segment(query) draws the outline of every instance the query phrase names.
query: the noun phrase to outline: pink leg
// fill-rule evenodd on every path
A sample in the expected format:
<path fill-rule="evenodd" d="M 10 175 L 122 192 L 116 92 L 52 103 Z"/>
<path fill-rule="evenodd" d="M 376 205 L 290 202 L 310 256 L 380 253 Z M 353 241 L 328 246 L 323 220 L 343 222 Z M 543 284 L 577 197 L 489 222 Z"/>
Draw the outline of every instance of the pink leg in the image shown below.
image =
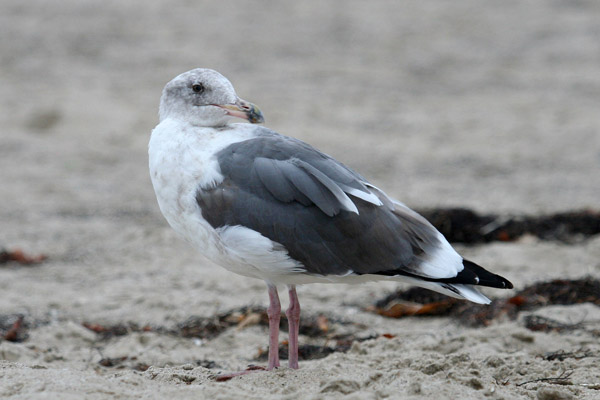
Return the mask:
<path fill-rule="evenodd" d="M 268 291 L 270 303 L 267 311 L 269 322 L 269 340 L 268 363 L 267 371 L 272 369 L 280 366 L 279 357 L 279 326 L 281 314 L 281 307 L 276 286 L 268 283 Z"/>
<path fill-rule="evenodd" d="M 289 354 L 288 358 L 289 368 L 295 369 L 299 369 L 298 360 L 298 336 L 299 332 L 300 306 L 295 287 L 295 285 L 288 285 L 289 299 L 289 307 L 286 312 L 288 320 L 289 332 Z"/>
<path fill-rule="evenodd" d="M 267 283 L 270 304 L 267 310 L 269 321 L 269 341 L 268 364 L 267 370 L 271 370 L 280 366 L 279 357 L 279 325 L 281 314 L 281 307 L 276 286 Z M 259 367 L 253 366 L 244 371 L 231 373 L 227 373 L 216 376 L 214 380 L 221 382 L 226 381 L 238 376 L 244 375 L 266 369 L 263 367 Z"/>

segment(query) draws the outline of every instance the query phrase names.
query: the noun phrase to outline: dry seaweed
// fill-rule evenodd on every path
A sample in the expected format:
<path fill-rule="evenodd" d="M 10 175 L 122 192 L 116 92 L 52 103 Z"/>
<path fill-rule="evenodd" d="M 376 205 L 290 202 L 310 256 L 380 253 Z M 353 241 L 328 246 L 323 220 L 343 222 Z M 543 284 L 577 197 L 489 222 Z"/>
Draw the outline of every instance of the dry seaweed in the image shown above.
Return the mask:
<path fill-rule="evenodd" d="M 577 280 L 565 280 L 561 279 L 537 283 L 527 287 L 518 293 L 513 297 L 518 297 L 522 309 L 530 309 L 552 304 L 560 304 L 564 305 L 585 303 L 588 302 L 600 306 L 600 280 L 588 277 Z"/>
<path fill-rule="evenodd" d="M 347 352 L 352 346 L 353 342 L 362 342 L 367 340 L 376 339 L 380 335 L 370 335 L 362 337 L 350 334 L 331 337 L 326 342 L 330 344 L 320 345 L 308 344 L 300 345 L 298 349 L 299 360 L 310 360 L 323 358 L 332 353 L 337 352 Z M 282 341 L 279 346 L 279 358 L 283 360 L 288 360 L 288 341 Z M 268 348 L 261 348 L 255 358 L 256 361 L 266 361 L 268 356 Z M 395 337 L 392 335 L 384 334 L 383 337 L 390 338 Z"/>
<path fill-rule="evenodd" d="M 469 244 L 485 243 L 495 241 L 514 241 L 526 234 L 532 235 L 544 240 L 553 240 L 565 242 L 571 242 L 581 237 L 588 237 L 600 233 L 600 211 L 584 210 L 537 216 L 503 216 L 492 214 L 481 215 L 470 210 L 461 208 L 422 210 L 418 211 L 433 224 L 451 242 L 457 242 Z"/>
<path fill-rule="evenodd" d="M 566 359 L 571 358 L 577 360 L 589 357 L 599 357 L 600 354 L 594 352 L 588 349 L 581 348 L 579 350 L 571 352 L 566 352 L 562 350 L 547 353 L 543 355 L 543 359 L 547 361 L 552 361 L 557 360 L 562 362 Z"/>
<path fill-rule="evenodd" d="M 268 316 L 264 307 L 243 307 L 235 309 L 210 317 L 206 317 L 192 316 L 183 322 L 178 324 L 174 333 L 179 336 L 193 338 L 210 339 L 218 335 L 223 331 L 231 327 L 237 327 L 241 329 L 250 325 L 257 324 L 263 326 L 268 326 Z M 323 337 L 328 333 L 331 324 L 339 324 L 346 325 L 352 323 L 333 317 L 328 317 L 321 314 L 314 316 L 303 316 L 301 319 L 299 333 L 306 336 L 313 337 Z M 288 331 L 287 319 L 283 313 L 280 322 L 280 329 L 284 331 Z"/>
<path fill-rule="evenodd" d="M 569 379 L 573 372 L 572 370 L 566 371 L 565 369 L 559 376 L 555 377 L 547 377 L 539 378 L 522 382 L 515 385 L 518 387 L 528 384 L 528 383 L 545 382 L 553 384 L 566 385 L 573 385 L 573 382 Z"/>
<path fill-rule="evenodd" d="M 132 332 L 150 331 L 152 329 L 146 326 L 141 328 L 137 325 L 132 323 L 124 324 L 106 325 L 94 323 L 84 322 L 82 325 L 86 328 L 98 334 L 100 340 L 107 340 L 113 338 L 113 337 L 124 336 Z"/>
<path fill-rule="evenodd" d="M 205 359 L 201 360 L 197 360 L 195 361 L 195 365 L 205 368 L 210 369 L 214 369 L 219 368 L 217 369 L 222 369 L 222 368 L 219 364 L 212 360 L 208 360 Z"/>
<path fill-rule="evenodd" d="M 171 331 L 175 335 L 187 338 L 211 339 L 217 336 L 230 327 L 239 326 L 245 327 L 254 323 L 268 323 L 268 318 L 264 308 L 254 306 L 252 307 L 243 307 L 209 317 L 193 316 L 182 322 L 177 324 L 175 329 Z M 248 322 L 249 318 L 251 318 L 251 322 Z"/>
<path fill-rule="evenodd" d="M 28 255 L 19 249 L 10 250 L 2 249 L 0 252 L 0 264 L 5 264 L 13 262 L 22 265 L 29 265 L 38 264 L 42 262 L 47 259 L 47 256 L 42 254 L 34 256 Z"/>
<path fill-rule="evenodd" d="M 97 363 L 101 366 L 107 368 L 113 368 L 122 369 L 126 368 L 135 370 L 140 371 L 146 371 L 150 367 L 148 364 L 137 362 L 137 357 L 122 356 L 122 357 L 107 358 L 103 358 Z"/>
<path fill-rule="evenodd" d="M 171 328 L 152 326 L 145 326 L 141 327 L 133 323 L 109 325 L 85 322 L 83 326 L 98 334 L 98 340 L 108 340 L 115 337 L 127 335 L 132 332 L 153 332 L 187 338 L 207 339 L 209 340 L 219 335 L 226 329 L 234 327 L 242 329 L 251 324 L 268 326 L 268 317 L 263 307 L 244 307 L 235 309 L 210 317 L 203 317 L 193 316 Z M 300 333 L 305 336 L 324 339 L 325 345 L 300 345 L 299 350 L 299 359 L 306 360 L 322 358 L 334 352 L 344 352 L 349 350 L 353 342 L 358 342 L 378 337 L 378 335 L 370 335 L 363 337 L 358 337 L 353 334 L 335 334 L 332 324 L 347 325 L 353 325 L 360 328 L 364 328 L 364 326 L 332 317 L 322 315 L 308 316 L 302 318 L 300 325 Z M 126 357 L 119 358 L 102 358 L 100 365 L 107 367 L 118 367 L 130 359 Z M 279 350 L 281 359 L 287 359 L 288 355 L 287 341 L 282 341 Z M 267 350 L 260 348 L 255 360 L 266 360 Z M 208 368 L 216 368 L 215 362 L 210 362 L 206 365 L 201 360 L 197 363 Z M 287 330 L 287 319 L 283 316 L 281 320 L 281 330 Z M 393 336 L 387 334 L 388 338 Z"/>
<path fill-rule="evenodd" d="M 524 319 L 524 324 L 526 328 L 532 331 L 553 332 L 561 332 L 572 331 L 583 327 L 581 323 L 571 324 L 567 324 L 557 321 L 553 319 L 540 316 L 536 315 L 527 315 Z"/>
<path fill-rule="evenodd" d="M 505 299 L 494 299 L 490 305 L 479 305 L 451 298 L 420 288 L 414 288 L 404 291 L 397 291 L 376 302 L 369 310 L 383 316 L 397 318 L 408 316 L 453 316 L 458 321 L 466 325 L 475 327 L 488 325 L 493 321 L 501 317 L 516 318 L 520 311 L 531 310 L 548 305 L 564 305 L 579 304 L 587 302 L 600 305 L 600 280 L 589 277 L 583 279 L 573 280 L 555 280 L 533 284 L 518 292 L 515 296 Z M 529 317 L 525 319 L 527 328 L 533 330 L 552 330 L 557 331 L 582 328 L 579 324 L 571 325 L 566 325 L 550 320 L 543 321 L 538 317 Z"/>
<path fill-rule="evenodd" d="M 28 337 L 27 329 L 30 327 L 26 324 L 24 315 L 20 314 L 9 314 L 7 315 L 0 315 L 0 339 L 12 342 L 21 342 L 25 341 Z"/>

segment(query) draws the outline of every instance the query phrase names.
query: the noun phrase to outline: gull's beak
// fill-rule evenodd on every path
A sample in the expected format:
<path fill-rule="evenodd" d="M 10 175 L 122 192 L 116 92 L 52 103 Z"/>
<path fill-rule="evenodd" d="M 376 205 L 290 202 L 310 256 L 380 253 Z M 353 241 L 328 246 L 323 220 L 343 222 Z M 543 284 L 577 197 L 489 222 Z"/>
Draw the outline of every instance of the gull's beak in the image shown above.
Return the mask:
<path fill-rule="evenodd" d="M 214 104 L 218 107 L 222 108 L 226 111 L 228 115 L 246 120 L 252 124 L 265 122 L 262 113 L 258 107 L 252 103 L 246 101 L 239 98 L 234 104 L 222 104 L 224 105 Z"/>

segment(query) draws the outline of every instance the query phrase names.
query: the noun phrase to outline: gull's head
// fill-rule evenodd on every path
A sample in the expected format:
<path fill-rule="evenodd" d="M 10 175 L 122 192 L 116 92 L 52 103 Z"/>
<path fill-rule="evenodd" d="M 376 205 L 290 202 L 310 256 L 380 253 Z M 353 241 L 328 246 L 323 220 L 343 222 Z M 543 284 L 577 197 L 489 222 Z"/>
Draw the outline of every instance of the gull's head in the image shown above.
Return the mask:
<path fill-rule="evenodd" d="M 253 104 L 239 98 L 229 80 L 215 70 L 198 68 L 184 73 L 176 77 L 165 86 L 161 98 L 159 112 L 159 117 L 161 121 L 168 118 L 182 119 L 196 126 L 216 127 L 225 125 L 232 116 L 244 119 L 252 123 L 260 123 L 264 121 L 262 114 L 259 108 Z"/>

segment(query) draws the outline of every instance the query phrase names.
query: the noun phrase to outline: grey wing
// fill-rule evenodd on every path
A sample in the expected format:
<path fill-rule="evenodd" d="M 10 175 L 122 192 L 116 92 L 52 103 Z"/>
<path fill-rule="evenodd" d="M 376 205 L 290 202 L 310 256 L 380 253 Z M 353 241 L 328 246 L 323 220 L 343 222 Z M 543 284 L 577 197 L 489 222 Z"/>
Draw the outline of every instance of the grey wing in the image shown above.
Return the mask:
<path fill-rule="evenodd" d="M 420 216 L 397 207 L 381 192 L 353 171 L 303 142 L 265 130 L 261 136 L 231 145 L 216 155 L 224 180 L 217 187 L 197 191 L 197 199 L 204 218 L 214 227 L 241 225 L 254 230 L 285 247 L 292 258 L 299 261 L 305 266 L 307 273 L 324 275 L 363 274 L 402 274 L 426 276 L 420 265 L 425 255 L 440 246 L 438 232 Z M 457 274 L 454 270 L 449 276 L 432 276 L 432 278 L 446 278 Z"/>

